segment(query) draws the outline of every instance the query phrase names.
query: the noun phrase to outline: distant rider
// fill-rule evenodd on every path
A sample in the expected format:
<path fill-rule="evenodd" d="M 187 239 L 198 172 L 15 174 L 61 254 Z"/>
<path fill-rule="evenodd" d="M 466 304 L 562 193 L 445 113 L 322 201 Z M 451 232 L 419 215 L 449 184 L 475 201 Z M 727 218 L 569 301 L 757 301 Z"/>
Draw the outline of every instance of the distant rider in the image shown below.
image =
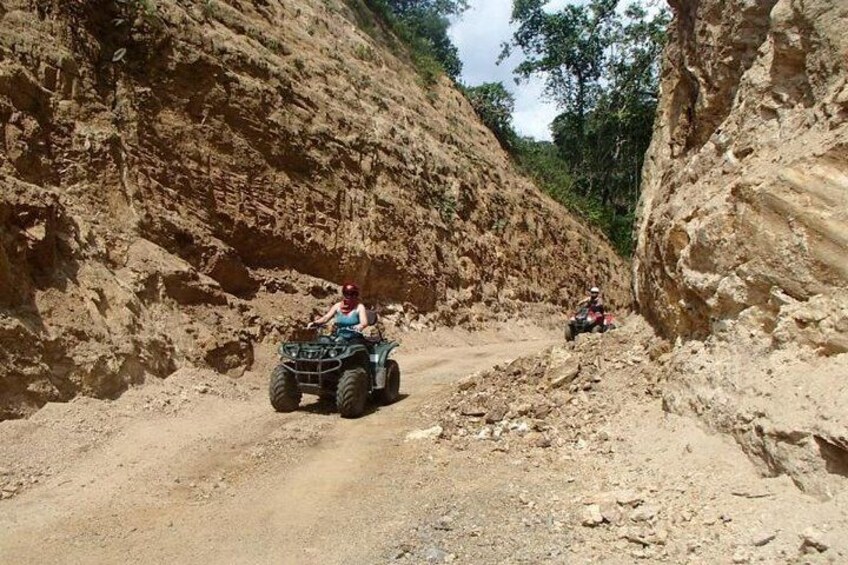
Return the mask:
<path fill-rule="evenodd" d="M 591 312 L 599 314 L 604 314 L 604 302 L 600 295 L 600 289 L 597 287 L 592 287 L 589 292 L 589 296 L 583 299 L 578 305 L 578 309 L 585 307 Z"/>
<path fill-rule="evenodd" d="M 342 287 L 342 300 L 331 307 L 326 314 L 314 320 L 308 327 L 312 328 L 325 324 L 335 317 L 335 332 L 338 336 L 348 339 L 362 338 L 362 333 L 368 326 L 368 318 L 366 308 L 359 300 L 360 292 L 359 287 L 354 283 L 345 283 Z"/>

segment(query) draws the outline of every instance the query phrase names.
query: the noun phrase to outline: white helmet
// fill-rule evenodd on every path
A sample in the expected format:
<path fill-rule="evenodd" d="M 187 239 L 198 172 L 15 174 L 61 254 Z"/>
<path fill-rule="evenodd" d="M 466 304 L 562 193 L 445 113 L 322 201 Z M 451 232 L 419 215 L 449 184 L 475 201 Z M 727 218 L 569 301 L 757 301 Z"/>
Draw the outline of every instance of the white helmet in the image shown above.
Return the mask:
<path fill-rule="evenodd" d="M 597 287 L 592 287 L 590 290 L 590 294 L 598 294 L 600 293 L 600 289 Z"/>

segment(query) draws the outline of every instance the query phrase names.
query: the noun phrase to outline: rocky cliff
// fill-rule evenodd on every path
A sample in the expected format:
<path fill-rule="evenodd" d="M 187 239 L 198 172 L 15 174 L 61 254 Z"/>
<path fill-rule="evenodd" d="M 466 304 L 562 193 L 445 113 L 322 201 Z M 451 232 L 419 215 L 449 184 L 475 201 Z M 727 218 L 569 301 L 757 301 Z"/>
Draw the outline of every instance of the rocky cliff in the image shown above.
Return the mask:
<path fill-rule="evenodd" d="M 660 107 L 653 141 L 646 160 L 634 277 L 635 294 L 642 311 L 666 338 L 703 338 L 678 348 L 668 366 L 665 406 L 673 412 L 696 415 L 714 429 L 732 434 L 768 475 L 788 474 L 804 490 L 827 497 L 844 487 L 848 473 L 848 424 L 845 409 L 848 396 L 848 177 L 848 0 L 773 0 L 758 2 L 735 0 L 671 1 L 675 16 L 665 60 Z"/>
<path fill-rule="evenodd" d="M 635 268 L 635 292 L 641 307 L 667 336 L 702 337 L 743 313 L 781 340 L 780 321 L 800 310 L 814 310 L 813 318 L 802 320 L 804 338 L 828 353 L 848 351 L 848 320 L 844 311 L 848 276 L 848 52 L 845 24 L 848 19 L 848 4 L 845 0 L 797 1 L 672 1 L 676 13 L 662 81 L 662 97 L 654 139 L 646 161 Z M 815 327 L 821 327 L 826 335 L 814 333 Z"/>
<path fill-rule="evenodd" d="M 319 304 L 327 304 L 342 279 L 359 280 L 369 303 L 380 306 L 400 326 L 435 324 L 479 326 L 520 314 L 528 304 L 562 305 L 590 284 L 603 283 L 612 303 L 629 304 L 629 274 L 604 239 L 577 222 L 513 171 L 510 161 L 464 99 L 444 78 L 430 84 L 419 78 L 401 44 L 359 1 L 205 0 L 0 0 L 0 409 L 0 418 L 24 415 L 49 400 L 63 400 L 80 393 L 111 397 L 149 376 L 165 377 L 179 366 L 197 364 L 237 375 L 252 363 L 254 342 L 286 335 Z"/>

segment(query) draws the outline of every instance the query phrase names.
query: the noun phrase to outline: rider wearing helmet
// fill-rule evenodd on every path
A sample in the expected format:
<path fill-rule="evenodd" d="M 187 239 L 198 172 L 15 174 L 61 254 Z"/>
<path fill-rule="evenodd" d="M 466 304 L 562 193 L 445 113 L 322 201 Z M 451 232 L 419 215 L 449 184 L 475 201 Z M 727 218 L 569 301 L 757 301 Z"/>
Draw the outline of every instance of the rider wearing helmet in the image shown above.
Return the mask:
<path fill-rule="evenodd" d="M 326 314 L 314 320 L 308 327 L 325 324 L 335 317 L 335 333 L 341 337 L 350 338 L 361 337 L 363 330 L 368 327 L 368 318 L 366 308 L 359 298 L 360 294 L 359 288 L 355 283 L 349 282 L 342 285 L 342 300 L 331 307 Z"/>
<path fill-rule="evenodd" d="M 585 298 L 578 304 L 578 308 L 587 307 L 592 312 L 603 314 L 604 312 L 604 305 L 603 300 L 600 295 L 600 289 L 597 287 L 592 287 L 589 292 L 589 296 Z"/>

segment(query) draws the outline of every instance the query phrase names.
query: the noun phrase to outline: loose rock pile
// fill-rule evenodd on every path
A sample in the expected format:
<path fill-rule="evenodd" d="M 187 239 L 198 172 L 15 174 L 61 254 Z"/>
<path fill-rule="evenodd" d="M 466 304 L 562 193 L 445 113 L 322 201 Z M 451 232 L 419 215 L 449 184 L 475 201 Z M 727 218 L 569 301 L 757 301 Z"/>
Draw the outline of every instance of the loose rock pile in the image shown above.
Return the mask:
<path fill-rule="evenodd" d="M 574 446 L 579 449 L 606 450 L 610 438 L 601 428 L 614 416 L 622 400 L 616 389 L 622 389 L 626 396 L 640 396 L 653 393 L 656 381 L 652 379 L 653 372 L 644 363 L 666 351 L 666 344 L 654 336 L 643 322 L 635 322 L 623 329 L 604 335 L 588 334 L 580 336 L 576 343 L 552 347 L 540 356 L 520 359 L 505 367 L 496 367 L 490 371 L 470 377 L 460 383 L 441 420 L 441 438 L 461 447 L 472 441 L 492 441 L 498 450 Z"/>

